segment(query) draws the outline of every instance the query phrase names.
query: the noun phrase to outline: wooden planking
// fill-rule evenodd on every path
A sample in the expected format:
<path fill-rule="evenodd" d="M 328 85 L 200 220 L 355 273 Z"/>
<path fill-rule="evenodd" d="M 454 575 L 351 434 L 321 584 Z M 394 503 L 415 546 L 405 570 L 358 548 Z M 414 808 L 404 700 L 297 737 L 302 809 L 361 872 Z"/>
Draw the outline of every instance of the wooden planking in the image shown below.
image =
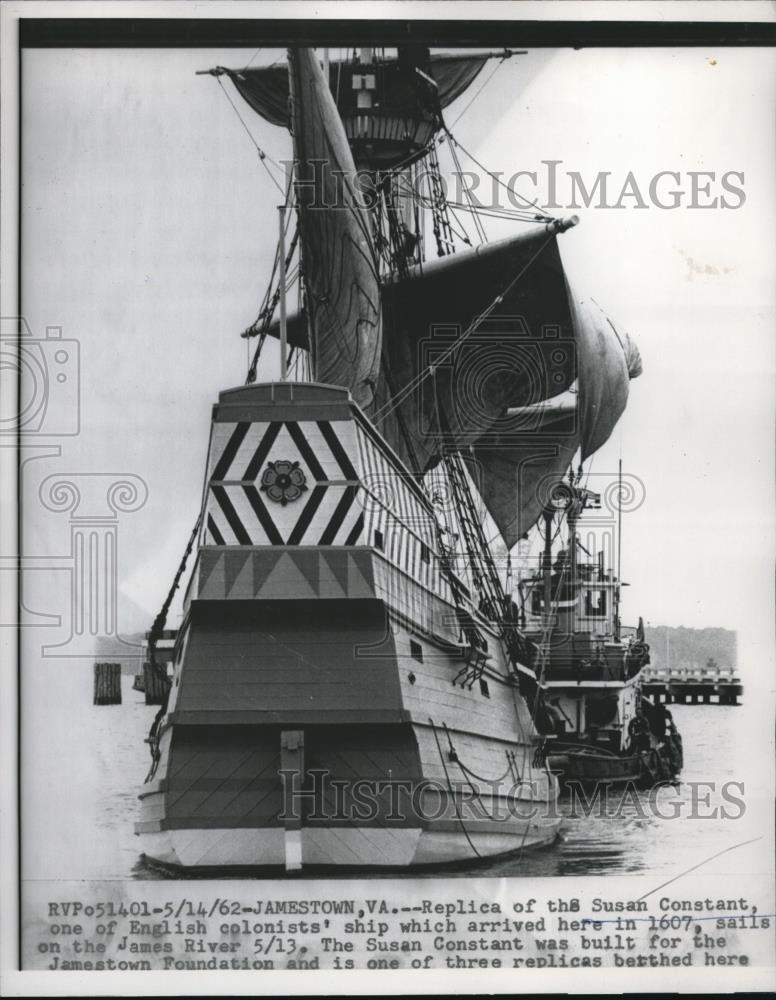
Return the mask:
<path fill-rule="evenodd" d="M 406 571 L 390 563 L 387 557 L 375 553 L 373 560 L 374 584 L 375 594 L 383 600 L 388 607 L 404 618 L 416 624 L 419 631 L 448 638 L 450 642 L 457 642 L 460 630 L 455 615 L 455 609 L 447 581 L 440 578 L 437 590 L 426 589 Z"/>
<path fill-rule="evenodd" d="M 161 820 L 166 814 L 166 807 L 164 793 L 158 792 L 141 799 L 139 822 L 151 822 Z"/>
<path fill-rule="evenodd" d="M 469 691 L 454 683 L 453 679 L 465 665 L 465 661 L 455 658 L 426 639 L 403 630 L 397 633 L 394 640 L 399 661 L 398 669 L 404 707 L 416 717 L 426 722 L 431 715 L 441 727 L 442 722 L 457 729 L 479 729 L 497 738 L 516 741 L 530 739 L 532 728 L 527 707 L 516 688 L 502 684 L 492 677 L 488 682 L 490 698 L 481 695 L 478 680 Z M 423 651 L 422 663 L 415 659 L 410 652 L 410 641 L 418 643 Z M 409 681 L 410 672 L 415 676 L 414 684 Z"/>
<path fill-rule="evenodd" d="M 349 710 L 401 709 L 401 698 L 386 616 L 379 602 L 322 602 L 314 600 L 304 603 L 243 602 L 210 608 L 196 606 L 185 663 L 181 671 L 176 712 L 236 711 Z M 359 647 L 368 647 L 372 655 L 359 657 Z"/>
<path fill-rule="evenodd" d="M 274 865 L 281 865 L 284 859 L 283 828 L 271 829 L 265 828 L 255 829 L 206 829 L 176 830 L 169 833 L 179 864 L 189 867 L 234 866 L 242 867 Z"/>
<path fill-rule="evenodd" d="M 488 832 L 480 834 L 475 831 L 467 838 L 460 829 L 456 831 L 454 827 L 443 831 L 426 831 L 422 834 L 413 862 L 416 865 L 442 864 L 457 860 L 474 859 L 472 844 L 480 857 L 496 856 L 523 848 L 528 848 L 550 843 L 556 838 L 559 820 L 546 824 L 531 822 L 527 833 L 521 829 L 494 833 Z"/>
<path fill-rule="evenodd" d="M 331 828 L 306 827 L 302 833 L 303 853 L 303 864 L 308 865 L 366 866 L 387 867 L 405 867 L 412 863 L 421 834 L 420 827 L 399 829 Z"/>
<path fill-rule="evenodd" d="M 380 507 L 392 514 L 401 523 L 433 547 L 436 541 L 433 517 L 419 487 L 410 473 L 385 451 L 381 440 L 358 425 L 357 436 L 361 480 L 365 490 L 374 499 L 375 507 Z"/>
<path fill-rule="evenodd" d="M 278 778 L 280 762 L 280 741 L 274 732 L 211 730 L 175 730 L 166 789 L 167 820 L 175 825 L 183 821 L 212 821 L 223 827 L 270 823 L 282 808 L 281 787 Z"/>
<path fill-rule="evenodd" d="M 417 747 L 411 725 L 390 726 L 310 727 L 306 732 L 306 769 L 309 775 L 314 770 L 326 772 L 327 778 L 322 784 L 323 800 L 317 814 L 305 806 L 305 826 L 330 825 L 391 828 L 418 825 L 412 810 L 410 792 L 389 789 L 387 782 L 416 782 L 421 776 Z M 367 782 L 379 809 L 375 816 L 357 818 L 356 805 L 363 811 L 363 803 L 354 798 L 354 788 L 358 782 Z M 345 783 L 337 794 L 333 788 L 332 780 Z M 393 812 L 398 800 L 398 810 Z"/>
<path fill-rule="evenodd" d="M 256 824 L 274 826 L 282 809 L 282 785 L 278 772 L 281 762 L 280 747 L 281 727 L 207 727 L 200 730 L 176 728 L 166 787 L 165 825 L 188 828 L 239 827 Z M 422 775 L 412 726 L 406 725 L 374 726 L 361 725 L 321 727 L 311 726 L 305 730 L 305 755 L 306 787 L 312 788 L 311 770 L 325 770 L 331 779 L 353 782 L 358 780 L 383 781 L 391 776 L 393 780 L 416 780 Z M 392 822 L 398 826 L 417 825 L 408 808 L 404 819 L 388 820 L 392 803 L 390 792 L 386 790 L 379 795 L 380 811 L 371 819 L 362 821 L 362 825 L 384 827 Z M 329 789 L 323 800 L 324 814 L 309 822 L 333 822 L 353 827 L 353 819 L 336 817 L 336 804 Z M 158 807 L 149 807 L 142 817 L 144 823 L 163 818 Z M 312 811 L 308 804 L 302 807 L 306 817 Z M 347 808 L 352 804 L 346 792 L 344 799 Z M 161 793 L 147 798 L 161 800 Z"/>
<path fill-rule="evenodd" d="M 396 461 L 379 448 L 374 439 L 359 425 L 359 444 L 364 492 L 364 541 L 373 546 L 376 530 L 383 534 L 385 558 L 414 581 L 452 601 L 448 583 L 442 572 L 437 550 L 436 526 L 427 502 L 416 492 L 418 488 L 411 476 L 397 467 Z M 418 593 L 419 601 L 428 600 Z M 395 595 L 391 592 L 388 597 L 394 601 Z M 387 577 L 385 583 L 390 587 L 390 581 Z"/>
<path fill-rule="evenodd" d="M 532 763 L 533 752 L 522 752 L 528 749 L 493 740 L 484 735 L 478 736 L 451 731 L 452 744 L 460 761 L 468 771 L 476 773 L 480 778 L 474 777 L 449 758 L 449 746 L 445 732 L 437 727 L 436 737 L 439 741 L 439 749 L 431 726 L 416 725 L 415 729 L 424 776 L 445 788 L 449 779 L 455 787 L 467 786 L 469 782 L 487 798 L 493 793 L 490 782 L 497 782 L 496 793 L 504 795 L 510 794 L 525 801 L 555 801 L 554 783 L 545 768 L 535 768 Z M 510 748 L 517 754 L 517 777 L 512 773 L 506 752 Z M 526 782 L 525 788 L 520 786 L 519 782 Z M 533 792 L 527 786 L 532 782 Z"/>

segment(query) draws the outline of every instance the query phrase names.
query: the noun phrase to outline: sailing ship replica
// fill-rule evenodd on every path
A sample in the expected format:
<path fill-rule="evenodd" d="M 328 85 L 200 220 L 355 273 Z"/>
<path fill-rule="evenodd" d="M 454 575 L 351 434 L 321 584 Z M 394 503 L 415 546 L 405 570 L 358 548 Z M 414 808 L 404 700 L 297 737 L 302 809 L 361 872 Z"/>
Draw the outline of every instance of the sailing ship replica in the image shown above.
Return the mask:
<path fill-rule="evenodd" d="M 190 868 L 350 866 L 399 867 L 469 861 L 551 843 L 559 829 L 558 782 L 548 767 L 536 721 L 540 710 L 542 646 L 521 624 L 505 564 L 499 567 L 487 535 L 481 499 L 508 550 L 541 518 L 578 450 L 583 461 L 607 440 L 626 403 L 629 378 L 638 373 L 638 354 L 626 335 L 567 287 L 557 237 L 577 221 L 556 219 L 531 206 L 512 212 L 522 231 L 488 244 L 475 213 L 479 245 L 460 232 L 460 216 L 472 205 L 448 203 L 437 157 L 443 143 L 456 162 L 462 148 L 445 125 L 443 110 L 476 79 L 488 56 L 432 57 L 426 48 L 409 45 L 393 57 L 368 48 L 332 64 L 307 48 L 290 49 L 286 67 L 209 71 L 230 78 L 243 98 L 268 122 L 291 129 L 295 174 L 284 195 L 275 265 L 259 317 L 243 334 L 258 341 L 245 385 L 222 392 L 214 409 L 201 513 L 169 595 L 152 629 L 150 659 L 190 552 L 197 548 L 175 647 L 167 694 L 148 736 L 153 763 L 140 795 L 139 833 L 146 858 L 165 866 Z M 257 366 L 266 337 L 280 338 L 281 379 L 257 382 Z M 298 279 L 301 308 L 289 314 L 285 290 Z M 558 611 L 550 600 L 545 625 Z"/>

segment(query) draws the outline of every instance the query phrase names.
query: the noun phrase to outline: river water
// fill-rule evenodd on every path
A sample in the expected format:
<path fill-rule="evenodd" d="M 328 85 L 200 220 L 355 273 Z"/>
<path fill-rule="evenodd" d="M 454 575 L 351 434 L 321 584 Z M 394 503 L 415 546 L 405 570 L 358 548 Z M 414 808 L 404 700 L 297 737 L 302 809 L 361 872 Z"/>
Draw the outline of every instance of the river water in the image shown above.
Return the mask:
<path fill-rule="evenodd" d="M 132 677 L 123 676 L 123 703 L 119 706 L 92 706 L 92 666 L 62 666 L 61 662 L 37 668 L 34 678 L 27 674 L 23 696 L 22 747 L 23 812 L 22 817 L 22 868 L 25 879 L 93 879 L 160 878 L 142 864 L 133 827 L 137 811 L 137 792 L 149 764 L 148 747 L 143 741 L 156 709 L 145 705 L 142 693 L 132 690 Z M 597 875 L 649 872 L 668 875 L 682 871 L 761 834 L 768 807 L 763 790 L 757 787 L 757 768 L 742 769 L 747 730 L 747 706 L 675 706 L 671 709 L 684 741 L 685 766 L 678 787 L 661 789 L 653 809 L 647 791 L 609 799 L 607 813 L 586 816 L 567 798 L 560 803 L 564 821 L 559 839 L 551 846 L 474 867 L 450 869 L 449 876 L 493 875 L 518 876 Z"/>

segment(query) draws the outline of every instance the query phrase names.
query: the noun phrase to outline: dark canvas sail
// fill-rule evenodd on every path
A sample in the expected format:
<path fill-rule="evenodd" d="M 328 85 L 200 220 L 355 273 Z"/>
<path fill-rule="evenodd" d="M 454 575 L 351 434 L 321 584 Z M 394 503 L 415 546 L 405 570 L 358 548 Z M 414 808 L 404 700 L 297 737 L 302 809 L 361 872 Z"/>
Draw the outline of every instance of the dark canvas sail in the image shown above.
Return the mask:
<path fill-rule="evenodd" d="M 410 468 L 420 474 L 438 459 L 441 444 L 464 448 L 477 442 L 511 406 L 534 404 L 567 391 L 576 378 L 575 342 L 562 265 L 553 231 L 542 224 L 510 238 L 411 267 L 407 279 L 387 281 L 381 289 L 383 320 L 383 355 L 372 417 L 377 427 Z M 309 346 L 306 315 L 292 315 L 288 321 L 289 344 L 304 348 Z M 485 319 L 480 319 L 499 296 L 501 300 Z M 277 323 L 268 332 L 277 337 Z"/>
<path fill-rule="evenodd" d="M 473 447 L 468 459 L 468 465 L 488 510 L 508 548 L 512 548 L 523 535 L 537 522 L 549 498 L 552 487 L 563 477 L 570 465 L 579 443 L 579 434 L 576 415 L 572 414 L 565 420 L 541 425 L 533 432 L 520 437 L 513 434 L 505 441 L 494 435 Z"/>
<path fill-rule="evenodd" d="M 575 413 L 565 407 L 537 406 L 517 409 L 514 417 L 500 422 L 472 448 L 470 464 L 487 507 L 507 545 L 511 547 L 535 524 L 548 500 L 552 485 L 562 478 L 579 446 L 583 460 L 595 452 L 608 440 L 627 403 L 630 379 L 641 375 L 641 362 L 638 350 L 625 332 L 617 330 L 595 301 L 580 299 L 568 288 L 568 299 L 573 320 L 577 373 Z M 523 434 L 514 420 L 535 425 Z"/>
<path fill-rule="evenodd" d="M 441 445 L 467 449 L 490 431 L 509 406 L 533 404 L 566 391 L 576 378 L 572 321 L 565 290 L 564 275 L 553 230 L 538 225 L 514 237 L 468 250 L 411 268 L 409 278 L 383 287 L 385 337 L 382 373 L 374 422 L 402 457 L 419 472 L 438 460 Z"/>
<path fill-rule="evenodd" d="M 289 92 L 288 75 L 284 65 L 233 70 L 219 67 L 217 71 L 228 75 L 243 98 L 262 118 L 277 126 L 287 126 L 290 121 L 288 104 Z M 431 55 L 430 60 L 431 73 L 438 89 L 439 100 L 442 108 L 450 104 L 474 81 L 488 59 L 488 55 L 465 55 L 461 56 Z M 413 78 L 407 78 L 401 59 L 380 60 L 377 70 L 386 78 L 381 82 L 387 87 L 391 100 L 399 107 L 413 107 L 417 99 Z M 352 75 L 358 71 L 358 63 L 332 61 L 329 66 L 329 83 L 331 92 L 344 101 L 353 99 Z"/>
<path fill-rule="evenodd" d="M 357 403 L 366 409 L 371 405 L 380 367 L 380 298 L 377 269 L 372 253 L 368 215 L 354 187 L 355 167 L 337 109 L 315 54 L 309 49 L 290 49 L 289 64 L 298 209 L 308 317 L 312 334 L 313 371 L 316 381 L 348 387 Z"/>

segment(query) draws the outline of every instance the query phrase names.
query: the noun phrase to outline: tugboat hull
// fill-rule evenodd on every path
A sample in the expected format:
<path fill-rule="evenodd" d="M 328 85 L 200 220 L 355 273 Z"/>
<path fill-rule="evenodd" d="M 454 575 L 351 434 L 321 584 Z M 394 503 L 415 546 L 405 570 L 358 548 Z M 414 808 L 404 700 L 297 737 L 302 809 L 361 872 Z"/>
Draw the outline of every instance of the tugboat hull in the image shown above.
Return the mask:
<path fill-rule="evenodd" d="M 592 750 L 557 746 L 547 758 L 550 770 L 558 775 L 562 789 L 572 785 L 590 786 L 631 784 L 641 787 L 650 787 L 662 781 L 673 781 L 681 767 L 681 759 L 674 760 L 665 747 L 656 748 L 636 754 L 614 755 L 597 754 Z"/>

